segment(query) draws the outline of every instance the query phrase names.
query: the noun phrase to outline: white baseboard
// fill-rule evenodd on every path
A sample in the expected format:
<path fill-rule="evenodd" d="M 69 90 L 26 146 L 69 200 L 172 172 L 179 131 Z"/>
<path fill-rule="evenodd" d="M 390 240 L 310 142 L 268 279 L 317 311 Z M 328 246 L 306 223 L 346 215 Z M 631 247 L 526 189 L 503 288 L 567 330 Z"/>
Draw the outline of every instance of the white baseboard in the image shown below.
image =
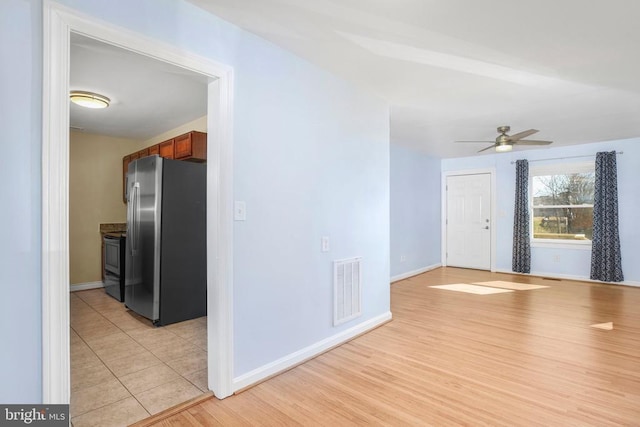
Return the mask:
<path fill-rule="evenodd" d="M 233 388 L 234 392 L 241 390 L 294 367 L 333 348 L 342 344 L 387 322 L 391 320 L 392 316 L 391 312 L 385 313 L 311 345 L 251 371 L 233 379 Z"/>
<path fill-rule="evenodd" d="M 101 288 L 105 287 L 102 281 L 96 281 L 94 282 L 90 282 L 74 284 L 71 284 L 69 288 L 71 293 L 72 292 L 99 288 Z"/>
<path fill-rule="evenodd" d="M 405 279 L 411 277 L 421 274 L 428 271 L 433 270 L 442 266 L 442 264 L 441 263 L 437 263 L 429 266 L 411 271 L 397 275 L 391 277 L 390 280 L 391 283 Z"/>
<path fill-rule="evenodd" d="M 502 269 L 497 269 L 496 272 L 501 273 L 522 275 L 529 276 L 538 276 L 548 278 L 560 279 L 582 281 L 586 282 L 595 283 L 617 285 L 622 285 L 629 286 L 640 287 L 640 282 L 631 281 L 613 282 L 606 282 L 589 279 L 591 278 L 585 277 L 553 273 L 538 272 L 524 273 L 513 272 L 513 271 Z"/>

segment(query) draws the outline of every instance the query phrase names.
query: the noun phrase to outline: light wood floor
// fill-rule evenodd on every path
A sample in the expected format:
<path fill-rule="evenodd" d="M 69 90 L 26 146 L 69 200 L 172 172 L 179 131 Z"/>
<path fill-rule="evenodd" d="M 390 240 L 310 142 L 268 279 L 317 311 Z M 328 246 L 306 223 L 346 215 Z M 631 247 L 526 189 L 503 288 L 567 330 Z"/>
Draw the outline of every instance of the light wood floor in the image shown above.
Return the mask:
<path fill-rule="evenodd" d="M 160 426 L 191 425 L 382 425 L 561 426 L 640 426 L 640 288 L 555 280 L 450 268 L 442 268 L 391 285 L 393 321 L 344 345 L 239 394 L 221 401 L 213 398 L 156 423 Z M 546 285 L 550 288 L 489 295 L 477 295 L 430 288 L 429 285 L 483 281 L 499 280 Z M 613 321 L 613 331 L 599 330 L 589 325 Z"/>

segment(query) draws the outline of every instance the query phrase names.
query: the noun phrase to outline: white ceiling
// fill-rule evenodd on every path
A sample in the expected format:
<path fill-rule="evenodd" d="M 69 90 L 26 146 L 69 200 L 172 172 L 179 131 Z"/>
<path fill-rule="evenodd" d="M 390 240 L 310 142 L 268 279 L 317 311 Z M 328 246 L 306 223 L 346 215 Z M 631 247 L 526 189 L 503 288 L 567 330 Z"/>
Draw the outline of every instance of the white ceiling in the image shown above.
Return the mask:
<path fill-rule="evenodd" d="M 633 0 L 585 1 L 579 0 L 539 0 L 535 2 L 496 0 L 255 0 L 189 0 L 195 4 L 326 69 L 387 100 L 391 106 L 391 141 L 440 157 L 472 156 L 485 145 L 452 143 L 456 140 L 494 140 L 499 125 L 511 125 L 512 134 L 532 127 L 541 131 L 530 138 L 553 140 L 555 146 L 637 137 L 640 133 L 640 25 L 636 22 L 640 12 L 640 2 Z M 144 140 L 207 114 L 205 76 L 72 33 L 70 88 L 100 93 L 112 99 L 112 105 L 104 110 L 86 110 L 71 104 L 71 126 L 88 132 Z"/>
<path fill-rule="evenodd" d="M 72 128 L 84 132 L 140 140 L 145 140 L 206 115 L 207 107 L 207 77 L 188 70 L 76 34 L 71 34 L 70 69 L 70 89 L 99 93 L 110 98 L 111 104 L 108 108 L 99 110 L 82 108 L 70 102 L 70 124 Z"/>
<path fill-rule="evenodd" d="M 419 149 L 438 157 L 470 156 L 485 146 L 476 144 L 453 144 L 454 140 L 493 140 L 497 135 L 495 127 L 510 124 L 513 134 L 533 127 L 541 131 L 531 138 L 553 140 L 555 146 L 628 138 L 640 136 L 640 3 L 635 0 L 586 1 L 582 0 L 546 0 L 526 1 L 500 0 L 228 0 L 188 0 L 193 3 L 310 61 L 388 100 L 391 105 L 391 142 Z"/>

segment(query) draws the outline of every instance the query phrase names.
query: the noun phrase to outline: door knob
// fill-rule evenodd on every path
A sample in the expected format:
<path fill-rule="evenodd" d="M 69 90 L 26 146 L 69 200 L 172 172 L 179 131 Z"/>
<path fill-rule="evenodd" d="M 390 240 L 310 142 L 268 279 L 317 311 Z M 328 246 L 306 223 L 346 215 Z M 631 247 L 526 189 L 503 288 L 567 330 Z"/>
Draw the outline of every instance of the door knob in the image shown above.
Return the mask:
<path fill-rule="evenodd" d="M 485 226 L 484 229 L 489 229 L 489 226 Z"/>

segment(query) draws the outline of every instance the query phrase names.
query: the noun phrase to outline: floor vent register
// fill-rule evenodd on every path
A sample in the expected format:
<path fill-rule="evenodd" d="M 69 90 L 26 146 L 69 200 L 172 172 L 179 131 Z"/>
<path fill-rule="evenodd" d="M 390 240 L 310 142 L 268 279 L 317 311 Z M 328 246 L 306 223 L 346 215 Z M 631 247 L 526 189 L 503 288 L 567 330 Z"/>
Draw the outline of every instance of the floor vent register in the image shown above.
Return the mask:
<path fill-rule="evenodd" d="M 360 316 L 362 311 L 361 290 L 361 257 L 339 260 L 334 261 L 334 327 Z"/>

